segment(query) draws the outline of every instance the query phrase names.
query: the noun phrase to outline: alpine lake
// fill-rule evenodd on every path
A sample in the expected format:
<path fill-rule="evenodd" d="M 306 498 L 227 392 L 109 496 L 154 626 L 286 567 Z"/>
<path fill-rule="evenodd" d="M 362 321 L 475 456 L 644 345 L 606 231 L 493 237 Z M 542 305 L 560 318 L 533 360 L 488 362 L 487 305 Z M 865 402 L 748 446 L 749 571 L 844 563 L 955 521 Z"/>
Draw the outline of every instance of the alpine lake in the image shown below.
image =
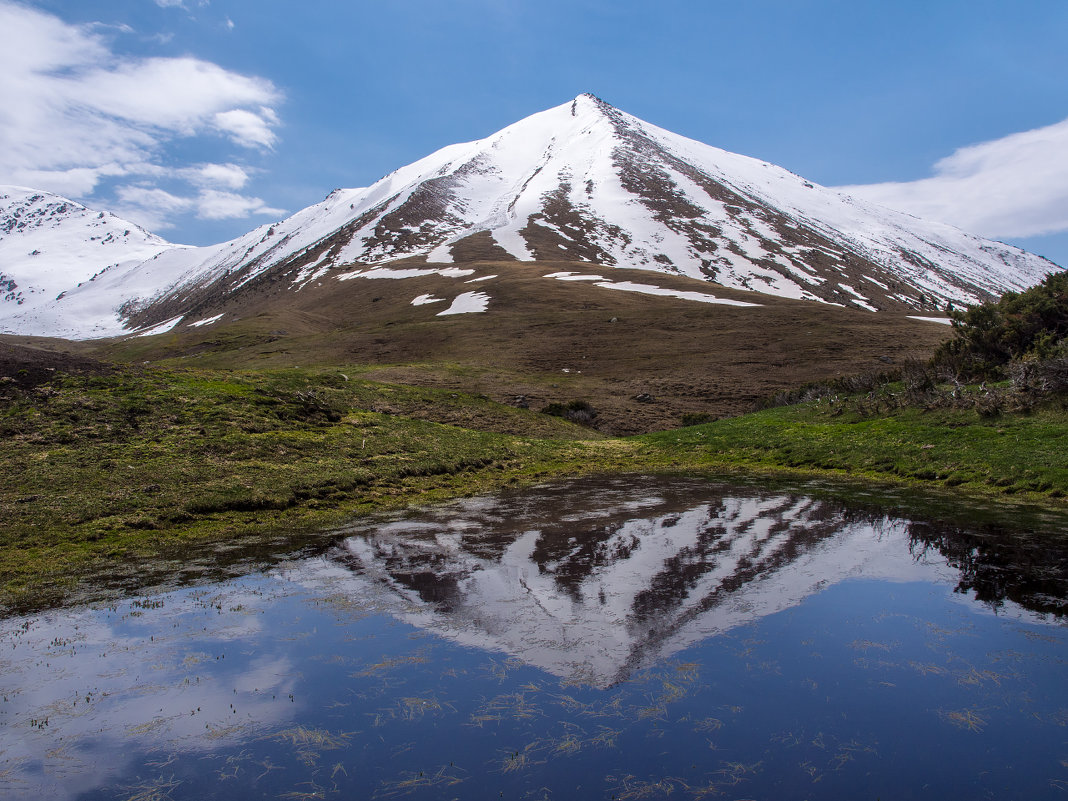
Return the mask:
<path fill-rule="evenodd" d="M 282 556 L 224 559 L 219 552 L 190 554 L 166 583 L 115 590 L 92 601 L 0 619 L 0 797 L 7 799 L 611 799 L 1068 799 L 1068 541 L 1064 519 L 1020 514 L 996 520 L 976 509 L 911 507 L 892 493 L 843 499 L 828 487 L 784 486 L 691 477 L 618 476 L 574 480 L 359 521 Z"/>

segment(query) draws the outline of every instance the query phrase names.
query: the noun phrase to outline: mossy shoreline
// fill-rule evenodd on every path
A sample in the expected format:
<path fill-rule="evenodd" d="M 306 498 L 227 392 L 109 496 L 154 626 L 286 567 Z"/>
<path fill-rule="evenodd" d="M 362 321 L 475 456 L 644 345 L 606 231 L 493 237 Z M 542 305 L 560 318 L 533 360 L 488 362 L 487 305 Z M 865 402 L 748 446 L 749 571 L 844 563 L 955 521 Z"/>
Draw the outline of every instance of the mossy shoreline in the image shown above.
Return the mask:
<path fill-rule="evenodd" d="M 249 552 L 286 552 L 330 539 L 329 531 L 358 516 L 553 479 L 594 473 L 669 472 L 871 482 L 1011 508 L 1028 506 L 1057 515 L 1068 513 L 1068 413 L 1055 403 L 1023 415 L 982 418 L 973 411 L 904 409 L 874 417 L 816 402 L 631 438 L 608 438 L 555 417 L 491 402 L 482 396 L 360 380 L 360 367 L 246 372 L 125 368 L 98 375 L 61 375 L 34 386 L 0 385 L 0 461 L 5 479 L 0 490 L 0 611 L 39 608 L 79 596 L 87 585 L 129 589 L 146 576 L 180 572 L 187 553 L 248 546 Z"/>

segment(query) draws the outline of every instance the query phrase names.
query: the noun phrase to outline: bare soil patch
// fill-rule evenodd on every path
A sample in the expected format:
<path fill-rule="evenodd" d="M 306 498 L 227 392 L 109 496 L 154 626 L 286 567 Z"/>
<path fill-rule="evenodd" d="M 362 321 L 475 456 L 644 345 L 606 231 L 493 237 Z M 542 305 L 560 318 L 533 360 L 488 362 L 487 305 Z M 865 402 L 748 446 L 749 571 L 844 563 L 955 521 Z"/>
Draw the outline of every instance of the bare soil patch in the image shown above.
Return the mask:
<path fill-rule="evenodd" d="M 29 390 L 53 380 L 58 375 L 67 374 L 99 375 L 111 372 L 114 368 L 105 362 L 71 352 L 21 344 L 14 338 L 0 336 L 0 396 L 6 387 L 21 390 Z"/>

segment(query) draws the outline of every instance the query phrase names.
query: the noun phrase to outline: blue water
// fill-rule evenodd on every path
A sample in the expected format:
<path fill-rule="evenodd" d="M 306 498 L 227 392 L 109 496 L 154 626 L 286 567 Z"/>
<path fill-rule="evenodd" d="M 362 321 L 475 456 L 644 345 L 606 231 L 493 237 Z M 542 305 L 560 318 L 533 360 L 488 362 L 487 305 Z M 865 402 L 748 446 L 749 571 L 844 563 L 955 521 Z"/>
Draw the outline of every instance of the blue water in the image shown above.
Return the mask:
<path fill-rule="evenodd" d="M 222 583 L 166 590 L 110 604 L 60 610 L 0 622 L 0 796 L 14 798 L 108 799 L 311 798 L 1055 799 L 1068 795 L 1068 638 L 1046 575 L 1032 595 L 979 600 L 962 586 L 960 568 L 918 544 L 909 521 L 858 516 L 813 499 L 687 484 L 682 489 L 655 484 L 599 492 L 560 511 L 560 492 L 472 502 L 382 524 L 363 524 L 327 554 Z M 554 526 L 534 524 L 547 506 L 555 510 Z"/>

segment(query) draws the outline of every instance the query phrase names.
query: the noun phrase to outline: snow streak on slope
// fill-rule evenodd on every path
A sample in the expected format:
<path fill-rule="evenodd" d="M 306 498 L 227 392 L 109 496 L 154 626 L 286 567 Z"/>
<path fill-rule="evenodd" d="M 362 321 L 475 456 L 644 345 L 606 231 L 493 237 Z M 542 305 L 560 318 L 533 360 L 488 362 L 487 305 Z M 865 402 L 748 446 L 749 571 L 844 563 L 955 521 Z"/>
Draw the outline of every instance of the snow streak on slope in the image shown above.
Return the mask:
<path fill-rule="evenodd" d="M 732 287 L 871 310 L 894 308 L 937 309 L 1031 286 L 1057 266 L 1020 249 L 971 236 L 949 226 L 927 222 L 825 189 L 774 165 L 711 147 L 645 123 L 588 94 L 531 116 L 479 141 L 448 146 L 361 189 L 337 190 L 319 204 L 225 244 L 204 248 L 171 248 L 139 265 L 122 265 L 89 288 L 69 289 L 63 299 L 0 321 L 2 330 L 87 336 L 121 332 L 124 326 L 147 327 L 265 283 L 299 289 L 348 268 L 376 266 L 400 259 L 447 263 L 502 260 L 575 261 L 676 273 Z"/>

